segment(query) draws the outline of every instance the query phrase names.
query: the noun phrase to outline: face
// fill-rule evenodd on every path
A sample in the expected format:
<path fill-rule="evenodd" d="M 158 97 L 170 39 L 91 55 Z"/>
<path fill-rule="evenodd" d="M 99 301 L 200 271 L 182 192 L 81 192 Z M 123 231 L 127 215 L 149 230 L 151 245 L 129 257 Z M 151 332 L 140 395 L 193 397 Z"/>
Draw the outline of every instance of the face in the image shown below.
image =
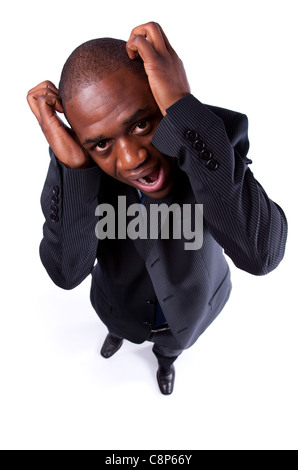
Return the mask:
<path fill-rule="evenodd" d="M 109 77 L 82 90 L 70 101 L 66 105 L 66 113 L 71 126 L 80 140 L 81 144 L 100 168 L 110 176 L 128 185 L 133 186 L 152 198 L 162 198 L 169 194 L 173 186 L 174 180 L 174 159 L 163 155 L 152 145 L 152 138 L 162 116 L 151 92 L 148 82 L 144 79 L 126 70 L 122 69 Z"/>

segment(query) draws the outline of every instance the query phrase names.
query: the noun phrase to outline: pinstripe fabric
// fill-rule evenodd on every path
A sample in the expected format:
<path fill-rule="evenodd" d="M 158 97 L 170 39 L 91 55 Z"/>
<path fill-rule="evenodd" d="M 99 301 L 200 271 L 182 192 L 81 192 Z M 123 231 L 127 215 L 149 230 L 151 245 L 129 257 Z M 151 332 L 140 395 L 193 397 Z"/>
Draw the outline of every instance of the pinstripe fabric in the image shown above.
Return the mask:
<path fill-rule="evenodd" d="M 62 288 L 70 289 L 75 287 L 92 272 L 91 302 L 103 322 L 116 334 L 139 344 L 149 338 L 154 321 L 155 301 L 158 300 L 173 334 L 182 348 L 190 347 L 223 309 L 229 297 L 231 289 L 230 273 L 223 251 L 228 255 L 239 268 L 256 275 L 263 275 L 276 268 L 284 254 L 287 232 L 287 223 L 282 210 L 268 196 L 256 180 L 248 166 L 251 161 L 246 157 L 249 146 L 247 134 L 247 118 L 243 114 L 204 105 L 190 94 L 171 107 L 155 132 L 153 143 L 162 153 L 177 160 L 177 172 L 174 190 L 168 197 L 158 201 L 145 197 L 145 206 L 148 210 L 151 203 L 177 203 L 181 205 L 198 203 L 204 205 L 204 242 L 202 248 L 196 251 L 184 251 L 185 240 L 104 240 L 98 243 L 94 231 L 96 223 L 95 210 L 98 202 L 110 203 L 117 209 L 117 195 L 126 195 L 128 204 L 139 202 L 138 191 L 106 176 L 95 166 L 86 170 L 69 170 L 59 163 L 51 152 L 51 163 L 42 196 L 42 207 L 46 219 L 40 251 L 42 261 L 53 281 Z M 218 168 L 213 170 L 204 163 L 186 135 L 189 130 L 195 130 L 219 164 Z M 54 224 L 50 217 L 50 211 L 52 192 L 55 186 L 59 188 L 58 219 Z M 93 270 L 96 257 L 98 262 Z"/>
<path fill-rule="evenodd" d="M 40 253 L 41 259 L 51 278 L 58 286 L 64 289 L 72 289 L 81 283 L 91 271 L 96 257 L 98 241 L 95 235 L 95 209 L 98 204 L 98 196 L 102 173 L 98 166 L 82 171 L 68 169 L 58 161 L 50 149 L 51 162 L 41 198 L 41 204 L 46 221 L 43 230 L 43 239 L 40 246 Z M 50 219 L 53 193 L 53 187 L 59 187 L 58 201 L 57 205 L 59 222 L 54 224 Z"/>
<path fill-rule="evenodd" d="M 245 156 L 249 146 L 247 135 L 248 123 L 245 115 L 214 107 L 208 108 L 190 95 L 169 109 L 166 117 L 161 123 L 155 134 L 153 142 L 161 152 L 179 158 L 180 167 L 188 176 L 198 203 L 204 204 L 204 215 L 207 226 L 215 240 L 224 248 L 226 253 L 239 268 L 256 275 L 266 274 L 276 268 L 283 256 L 287 234 L 287 223 L 283 212 L 279 206 L 271 201 L 246 164 L 250 162 Z M 189 129 L 197 129 L 201 138 L 219 162 L 219 168 L 215 171 L 210 171 L 200 160 L 197 153 L 184 138 Z"/>

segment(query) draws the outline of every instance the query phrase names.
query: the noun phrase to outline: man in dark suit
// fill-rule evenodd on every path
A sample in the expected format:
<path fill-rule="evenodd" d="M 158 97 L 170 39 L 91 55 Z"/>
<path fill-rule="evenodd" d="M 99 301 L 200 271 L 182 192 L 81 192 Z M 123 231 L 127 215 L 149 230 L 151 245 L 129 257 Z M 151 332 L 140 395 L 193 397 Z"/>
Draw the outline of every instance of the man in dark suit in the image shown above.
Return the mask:
<path fill-rule="evenodd" d="M 248 167 L 251 162 L 247 157 L 249 145 L 247 134 L 248 123 L 245 115 L 220 108 L 204 105 L 191 94 L 183 65 L 159 25 L 150 23 L 134 29 L 127 43 L 111 39 L 89 41 L 76 49 L 65 64 L 58 89 L 50 82 L 44 82 L 29 92 L 28 101 L 50 145 L 51 163 L 42 196 L 42 207 L 46 220 L 40 250 L 41 259 L 53 281 L 63 289 L 73 289 L 92 273 L 91 303 L 109 331 L 101 353 L 108 359 L 121 347 L 124 338 L 136 343 L 151 341 L 159 364 L 157 377 L 161 393 L 172 394 L 175 377 L 174 362 L 183 350 L 190 347 L 219 314 L 228 300 L 231 290 L 230 272 L 223 250 L 239 268 L 255 275 L 264 275 L 275 269 L 283 258 L 287 234 L 287 222 L 282 209 L 269 198 Z M 125 221 L 120 218 L 119 197 L 125 198 L 127 206 L 141 202 L 144 220 L 148 217 L 153 204 L 192 208 L 188 215 L 192 229 L 198 204 L 203 206 L 202 246 L 198 249 L 185 249 L 188 238 L 184 232 L 179 239 L 173 236 L 176 217 L 168 219 L 169 239 L 144 237 L 133 239 L 127 236 L 131 213 Z M 109 204 L 115 211 L 119 235 L 99 240 L 96 235 L 99 204 Z M 57 117 L 57 112 L 64 112 L 71 127 L 67 128 Z M 164 221 L 160 221 L 158 229 L 161 234 Z"/>

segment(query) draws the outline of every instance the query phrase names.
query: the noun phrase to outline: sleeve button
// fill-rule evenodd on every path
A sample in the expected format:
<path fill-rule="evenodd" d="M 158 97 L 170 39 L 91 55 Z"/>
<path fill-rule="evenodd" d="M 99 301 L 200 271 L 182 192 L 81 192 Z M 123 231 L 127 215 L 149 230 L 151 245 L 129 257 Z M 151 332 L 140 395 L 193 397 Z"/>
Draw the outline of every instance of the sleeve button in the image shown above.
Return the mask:
<path fill-rule="evenodd" d="M 55 195 L 53 195 L 51 199 L 52 204 L 57 205 L 59 202 L 59 197 Z"/>
<path fill-rule="evenodd" d="M 58 212 L 58 207 L 56 205 L 52 205 L 50 208 L 52 214 L 57 214 Z"/>
<path fill-rule="evenodd" d="M 59 221 L 59 217 L 55 214 L 51 214 L 50 217 L 50 219 L 53 221 L 51 222 L 57 223 Z"/>
<path fill-rule="evenodd" d="M 189 130 L 186 134 L 186 138 L 189 142 L 193 143 L 198 140 L 198 133 L 194 130 Z"/>
<path fill-rule="evenodd" d="M 205 143 L 200 140 L 196 140 L 193 145 L 194 149 L 200 152 L 204 150 L 205 148 Z"/>
<path fill-rule="evenodd" d="M 201 159 L 205 161 L 206 162 L 210 161 L 212 158 L 212 154 L 209 150 L 205 149 L 206 150 L 203 150 L 200 154 Z"/>
<path fill-rule="evenodd" d="M 53 191 L 53 195 L 58 196 L 60 191 L 58 186 L 54 186 Z"/>
<path fill-rule="evenodd" d="M 207 162 L 207 168 L 214 171 L 215 170 L 217 170 L 219 166 L 219 162 L 216 159 L 212 158 Z"/>

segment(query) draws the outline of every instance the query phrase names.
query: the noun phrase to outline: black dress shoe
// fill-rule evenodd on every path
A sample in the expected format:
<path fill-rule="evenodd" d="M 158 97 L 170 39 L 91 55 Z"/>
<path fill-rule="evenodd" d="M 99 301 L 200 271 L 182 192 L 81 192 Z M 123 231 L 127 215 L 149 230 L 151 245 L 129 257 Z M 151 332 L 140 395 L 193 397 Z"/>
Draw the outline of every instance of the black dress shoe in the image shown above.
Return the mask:
<path fill-rule="evenodd" d="M 172 394 L 174 388 L 175 376 L 175 369 L 173 365 L 172 365 L 170 369 L 166 370 L 160 367 L 158 370 L 157 375 L 157 379 L 161 393 L 164 395 L 168 395 Z"/>
<path fill-rule="evenodd" d="M 113 356 L 121 347 L 123 343 L 123 339 L 115 337 L 110 334 L 108 334 L 102 347 L 101 351 L 101 355 L 105 358 L 107 359 Z"/>

